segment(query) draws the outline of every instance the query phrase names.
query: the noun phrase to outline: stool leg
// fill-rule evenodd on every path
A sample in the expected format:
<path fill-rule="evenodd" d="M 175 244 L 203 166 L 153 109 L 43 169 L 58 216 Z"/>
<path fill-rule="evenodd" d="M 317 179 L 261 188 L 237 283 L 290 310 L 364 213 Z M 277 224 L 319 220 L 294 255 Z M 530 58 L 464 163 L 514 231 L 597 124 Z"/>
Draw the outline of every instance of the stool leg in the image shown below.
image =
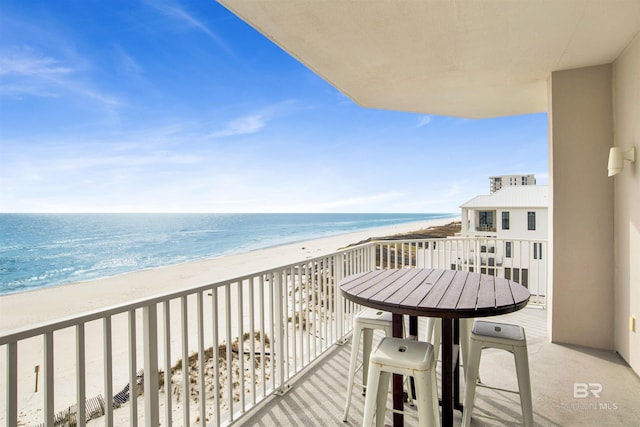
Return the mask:
<path fill-rule="evenodd" d="M 368 377 L 369 393 L 366 393 L 362 427 L 371 427 L 376 410 L 377 396 L 376 390 L 378 390 L 380 379 L 380 370 L 378 364 L 373 364 L 370 368 Z"/>
<path fill-rule="evenodd" d="M 466 367 L 466 362 L 468 355 L 469 343 L 470 333 L 473 323 L 473 318 L 469 319 L 459 319 L 460 331 L 460 344 L 462 365 Z"/>
<path fill-rule="evenodd" d="M 482 348 L 482 344 L 470 338 L 470 344 L 469 348 L 467 365 L 465 367 L 465 375 L 466 383 L 462 423 L 462 427 L 466 427 L 470 426 L 471 418 L 475 396 L 476 386 L 476 382 L 478 377 L 480 360 Z"/>
<path fill-rule="evenodd" d="M 373 330 L 369 328 L 363 328 L 363 342 L 362 361 L 363 359 L 362 368 L 363 372 L 362 376 L 363 384 L 363 395 L 366 391 L 368 371 L 369 371 L 369 361 L 372 347 L 373 335 Z"/>
<path fill-rule="evenodd" d="M 354 331 L 352 335 L 352 348 L 351 352 L 349 372 L 348 377 L 348 381 L 346 395 L 346 400 L 343 417 L 343 421 L 347 421 L 348 414 L 350 407 L 352 391 L 354 383 L 358 355 L 359 351 L 359 347 L 362 329 L 357 323 L 354 327 Z"/>
<path fill-rule="evenodd" d="M 460 331 L 460 346 L 462 366 L 466 374 L 466 369 L 469 350 L 471 330 L 472 330 L 474 319 L 470 318 L 468 319 L 459 319 Z M 478 376 L 478 381 L 481 382 L 479 375 Z"/>
<path fill-rule="evenodd" d="M 434 363 L 434 367 L 430 371 L 430 375 L 431 397 L 432 403 L 431 403 L 433 414 L 434 426 L 440 427 L 440 415 L 439 408 L 438 391 L 436 373 L 436 367 Z"/>
<path fill-rule="evenodd" d="M 432 331 L 430 334 L 431 338 L 429 339 L 432 344 L 434 348 L 434 356 L 437 361 L 440 356 L 440 348 L 442 335 L 441 318 L 430 318 Z"/>
<path fill-rule="evenodd" d="M 389 372 L 384 371 L 380 371 L 379 380 L 376 396 L 376 427 L 385 427 L 385 419 L 387 402 L 388 398 L 389 386 L 391 375 Z M 372 389 L 372 395 L 374 390 L 376 389 Z"/>
<path fill-rule="evenodd" d="M 435 425 L 435 411 L 433 407 L 432 378 L 431 372 L 432 370 L 426 371 L 415 372 L 414 374 L 416 381 L 417 391 L 419 427 L 430 427 Z"/>
<path fill-rule="evenodd" d="M 527 346 L 515 347 L 514 352 L 519 390 L 520 397 L 523 414 L 524 426 L 527 427 L 533 426 L 533 417 L 532 400 L 529 368 Z"/>

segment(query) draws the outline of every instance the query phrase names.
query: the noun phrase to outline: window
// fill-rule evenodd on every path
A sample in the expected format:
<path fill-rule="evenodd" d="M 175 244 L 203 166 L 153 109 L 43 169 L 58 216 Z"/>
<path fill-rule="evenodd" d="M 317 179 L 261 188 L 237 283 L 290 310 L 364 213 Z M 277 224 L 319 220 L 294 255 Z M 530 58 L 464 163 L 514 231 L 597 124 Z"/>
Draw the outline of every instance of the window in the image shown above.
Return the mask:
<path fill-rule="evenodd" d="M 533 243 L 533 259 L 537 259 L 541 260 L 542 258 L 542 243 Z"/>
<path fill-rule="evenodd" d="M 505 230 L 509 230 L 509 225 L 510 227 L 509 220 L 509 212 L 502 212 L 502 229 Z"/>
<path fill-rule="evenodd" d="M 505 242 L 505 257 L 510 258 L 511 258 L 512 246 L 512 242 Z"/>
<path fill-rule="evenodd" d="M 523 268 L 521 271 L 521 280 L 520 284 L 526 288 L 528 288 L 528 269 Z"/>
<path fill-rule="evenodd" d="M 536 230 L 536 217 L 535 212 L 528 212 L 527 217 L 528 226 L 528 230 Z"/>
<path fill-rule="evenodd" d="M 508 280 L 512 279 L 511 278 L 511 268 L 505 268 L 504 278 Z"/>
<path fill-rule="evenodd" d="M 513 275 L 512 280 L 515 282 L 519 283 L 520 281 L 519 275 L 520 271 L 518 268 L 513 268 L 512 273 L 513 271 Z"/>
<path fill-rule="evenodd" d="M 486 230 L 493 229 L 494 227 L 494 212 L 492 211 L 480 211 L 478 212 L 479 218 L 479 228 L 482 230 Z"/>

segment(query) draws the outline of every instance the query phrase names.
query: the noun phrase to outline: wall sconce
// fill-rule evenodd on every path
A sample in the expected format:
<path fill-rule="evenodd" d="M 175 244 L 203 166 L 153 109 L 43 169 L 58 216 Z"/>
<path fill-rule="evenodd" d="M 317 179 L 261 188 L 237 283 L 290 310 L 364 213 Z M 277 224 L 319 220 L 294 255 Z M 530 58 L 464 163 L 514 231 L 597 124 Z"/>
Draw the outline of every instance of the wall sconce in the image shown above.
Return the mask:
<path fill-rule="evenodd" d="M 635 160 L 635 147 L 631 147 L 630 149 L 623 153 L 621 147 L 611 147 L 610 150 L 608 162 L 608 176 L 610 177 L 615 175 L 619 173 L 623 170 L 624 165 L 623 161 L 627 160 L 634 164 Z"/>

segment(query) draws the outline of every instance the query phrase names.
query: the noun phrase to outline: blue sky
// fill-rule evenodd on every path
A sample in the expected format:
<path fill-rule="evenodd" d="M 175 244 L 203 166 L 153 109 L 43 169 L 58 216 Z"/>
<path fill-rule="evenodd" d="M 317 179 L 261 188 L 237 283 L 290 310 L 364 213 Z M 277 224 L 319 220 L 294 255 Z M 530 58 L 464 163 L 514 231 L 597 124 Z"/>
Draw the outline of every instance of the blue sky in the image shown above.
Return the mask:
<path fill-rule="evenodd" d="M 3 0 L 0 4 L 0 212 L 459 212 L 458 206 L 477 195 L 489 193 L 489 175 L 535 173 L 539 184 L 547 184 L 547 114 L 477 120 L 361 108 L 214 1 L 41 1 Z"/>

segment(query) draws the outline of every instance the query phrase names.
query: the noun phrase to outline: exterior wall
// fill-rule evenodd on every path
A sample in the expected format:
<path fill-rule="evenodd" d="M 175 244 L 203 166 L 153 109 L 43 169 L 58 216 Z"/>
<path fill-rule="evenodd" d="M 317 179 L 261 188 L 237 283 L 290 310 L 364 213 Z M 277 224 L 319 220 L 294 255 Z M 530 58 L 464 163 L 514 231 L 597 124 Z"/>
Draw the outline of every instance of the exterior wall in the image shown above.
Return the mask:
<path fill-rule="evenodd" d="M 512 208 L 508 209 L 498 209 L 497 214 L 498 220 L 496 233 L 498 238 L 505 238 L 543 240 L 548 239 L 548 214 L 547 209 L 541 208 Z M 528 230 L 528 212 L 536 212 L 536 230 Z M 502 230 L 502 212 L 509 212 L 510 222 L 509 230 Z"/>
<path fill-rule="evenodd" d="M 551 222 L 549 231 L 551 264 L 549 286 L 551 294 L 549 316 L 550 337 L 553 342 L 566 343 L 613 350 L 613 333 L 614 289 L 613 285 L 614 209 L 613 182 L 607 176 L 607 161 L 609 148 L 613 143 L 612 72 L 611 64 L 556 72 L 550 75 L 550 139 L 549 189 Z"/>
<path fill-rule="evenodd" d="M 613 65 L 613 96 L 615 145 L 625 150 L 634 145 L 636 150 L 636 161 L 633 165 L 626 161 L 622 172 L 611 179 L 615 188 L 614 257 L 614 305 L 615 309 L 614 328 L 614 348 L 640 376 L 640 155 L 640 35 L 634 40 Z M 632 314 L 636 319 L 636 332 L 630 331 L 629 318 Z"/>
<path fill-rule="evenodd" d="M 546 240 L 548 237 L 548 209 L 544 208 L 479 208 L 475 209 L 462 209 L 463 226 L 461 232 L 461 236 L 487 236 L 508 239 L 508 238 L 517 239 Z M 490 231 L 476 231 L 476 226 L 478 223 L 478 211 L 495 211 L 496 214 L 495 221 L 496 228 L 494 232 Z M 536 212 L 536 230 L 528 230 L 528 221 L 527 216 L 530 211 Z M 502 212 L 509 212 L 510 220 L 510 226 L 508 230 L 502 230 Z"/>

